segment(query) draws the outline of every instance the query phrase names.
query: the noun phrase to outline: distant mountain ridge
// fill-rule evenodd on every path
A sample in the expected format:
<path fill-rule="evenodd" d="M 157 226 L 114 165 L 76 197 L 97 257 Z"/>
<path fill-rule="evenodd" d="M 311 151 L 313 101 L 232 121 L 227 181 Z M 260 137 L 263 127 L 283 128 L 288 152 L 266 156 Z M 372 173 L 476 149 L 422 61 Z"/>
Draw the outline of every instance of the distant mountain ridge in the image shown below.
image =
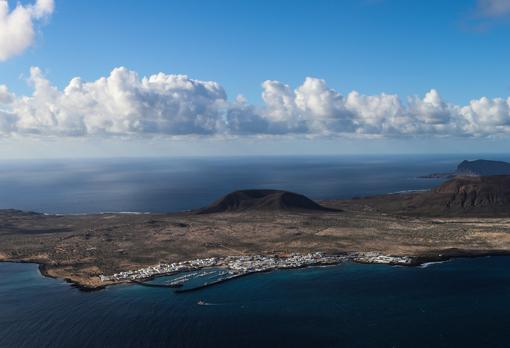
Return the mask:
<path fill-rule="evenodd" d="M 493 211 L 500 210 L 510 212 L 510 176 L 496 175 L 491 176 L 476 176 L 458 177 L 448 181 L 432 190 L 431 196 L 442 197 L 443 202 L 445 203 L 444 208 L 454 210 L 468 210 Z"/>
<path fill-rule="evenodd" d="M 506 215 L 510 214 L 510 176 L 497 175 L 485 176 L 472 175 L 470 176 L 459 176 L 447 181 L 429 192 L 414 196 L 406 206 L 408 212 L 417 212 L 434 215 L 472 215 L 476 216 L 493 215 Z"/>
<path fill-rule="evenodd" d="M 510 163 L 501 161 L 481 160 L 469 161 L 465 160 L 458 165 L 455 178 L 446 182 L 432 190 L 431 196 L 435 198 L 437 203 L 441 201 L 445 204 L 444 208 L 448 211 L 456 213 L 493 214 L 510 214 Z M 425 205 L 435 200 L 432 197 L 432 201 L 423 201 Z"/>
<path fill-rule="evenodd" d="M 443 183 L 429 191 L 413 193 L 382 195 L 363 198 L 359 202 L 386 213 L 425 216 L 458 216 L 481 217 L 510 217 L 510 175 L 502 175 L 480 176 L 472 175 L 468 176 L 457 176 Z"/>

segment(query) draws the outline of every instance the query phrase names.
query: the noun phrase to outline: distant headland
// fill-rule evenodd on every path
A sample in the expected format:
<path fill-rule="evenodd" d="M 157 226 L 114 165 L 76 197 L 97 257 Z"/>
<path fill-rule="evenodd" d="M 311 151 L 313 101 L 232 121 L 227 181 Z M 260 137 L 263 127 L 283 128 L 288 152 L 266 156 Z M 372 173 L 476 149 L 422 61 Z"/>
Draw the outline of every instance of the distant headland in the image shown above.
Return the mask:
<path fill-rule="evenodd" d="M 421 176 L 419 178 L 429 178 L 433 179 L 442 178 L 452 178 L 458 176 L 487 176 L 506 175 L 510 175 L 510 163 L 502 161 L 498 161 L 478 159 L 479 160 L 471 160 L 473 161 L 466 160 L 462 161 L 457 167 L 455 171 L 451 172 L 443 173 L 435 173 L 427 175 Z"/>

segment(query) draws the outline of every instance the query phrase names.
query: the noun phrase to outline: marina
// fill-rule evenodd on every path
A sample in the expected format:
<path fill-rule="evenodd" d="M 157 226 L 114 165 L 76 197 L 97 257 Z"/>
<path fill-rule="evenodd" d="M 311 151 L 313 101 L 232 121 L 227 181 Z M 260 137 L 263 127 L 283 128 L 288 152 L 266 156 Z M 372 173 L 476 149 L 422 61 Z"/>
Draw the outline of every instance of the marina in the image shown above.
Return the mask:
<path fill-rule="evenodd" d="M 100 275 L 101 281 L 106 282 L 124 282 L 128 281 L 143 286 L 161 288 L 176 288 L 175 293 L 195 291 L 255 273 L 266 272 L 278 269 L 293 269 L 306 267 L 332 265 L 348 262 L 400 265 L 413 265 L 413 259 L 409 257 L 381 255 L 375 252 L 361 252 L 333 255 L 320 252 L 315 253 L 299 254 L 295 253 L 287 256 L 275 255 L 265 256 L 261 255 L 245 256 L 230 256 L 222 258 L 214 258 L 198 259 L 168 264 L 160 264 L 136 270 L 126 271 L 114 274 L 110 276 Z M 159 276 L 173 276 L 177 276 L 164 283 L 151 283 L 150 281 Z M 207 279 L 195 286 L 185 286 L 200 279 Z"/>

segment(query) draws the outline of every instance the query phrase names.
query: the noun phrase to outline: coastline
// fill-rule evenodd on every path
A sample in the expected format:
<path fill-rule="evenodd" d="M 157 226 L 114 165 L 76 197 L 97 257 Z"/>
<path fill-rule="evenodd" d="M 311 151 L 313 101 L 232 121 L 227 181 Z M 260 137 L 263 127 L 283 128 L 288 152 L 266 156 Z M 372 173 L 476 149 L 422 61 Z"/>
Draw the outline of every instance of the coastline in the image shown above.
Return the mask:
<path fill-rule="evenodd" d="M 151 267 L 135 280 L 146 281 L 172 272 L 226 266 L 218 260 L 255 257 L 282 259 L 294 255 L 321 252 L 326 256 L 345 257 L 356 263 L 382 263 L 409 267 L 463 257 L 510 255 L 510 221 L 499 217 L 431 217 L 390 214 L 378 209 L 381 198 L 369 200 L 323 201 L 323 205 L 339 208 L 338 212 L 280 210 L 276 211 L 255 211 L 208 214 L 181 213 L 52 215 L 32 214 L 10 210 L 0 210 L 0 215 L 8 223 L 0 233 L 3 242 L 0 248 L 0 261 L 37 263 L 41 275 L 62 280 L 83 291 L 97 291 L 112 285 L 132 283 L 128 273 L 126 277 L 107 278 L 118 273 L 127 273 Z M 234 268 L 235 273 L 318 266 L 327 263 L 339 263 L 323 260 L 307 261 L 303 264 L 299 261 L 281 267 L 273 261 L 254 269 L 248 264 L 245 270 Z M 186 263 L 179 269 L 153 270 L 168 261 L 168 265 Z M 392 202 L 394 195 L 386 195 L 384 201 Z M 210 264 L 202 263 L 207 259 L 218 259 Z M 407 195 L 397 195 L 403 200 Z"/>
<path fill-rule="evenodd" d="M 183 293 L 197 290 L 246 276 L 258 273 L 268 273 L 276 271 L 332 266 L 336 266 L 346 262 L 369 265 L 382 264 L 390 266 L 419 267 L 430 264 L 440 263 L 456 259 L 465 259 L 485 257 L 504 256 L 510 256 L 510 251 L 502 250 L 478 250 L 474 251 L 456 250 L 443 251 L 441 254 L 422 256 L 405 256 L 411 262 L 372 262 L 357 258 L 349 258 L 339 262 L 326 263 L 322 263 L 292 267 L 273 267 L 275 268 L 247 272 L 230 276 L 225 279 L 203 284 L 193 288 L 177 289 L 175 293 Z M 93 292 L 103 290 L 111 286 L 135 284 L 145 286 L 149 286 L 142 283 L 161 277 L 179 274 L 186 272 L 170 272 L 152 275 L 148 277 L 136 280 L 127 279 L 116 281 L 109 281 L 103 284 L 95 285 L 97 282 L 83 281 L 66 277 L 57 276 L 48 271 L 48 265 L 41 262 L 26 260 L 0 259 L 0 262 L 11 263 L 24 263 L 37 265 L 39 272 L 41 276 L 62 281 L 83 292 Z M 193 269 L 197 271 L 208 269 L 212 267 L 204 267 Z M 394 256 L 377 254 L 380 256 L 389 257 Z M 171 288 L 173 286 L 157 286 Z M 341 255 L 347 255 L 346 253 Z"/>
<path fill-rule="evenodd" d="M 48 267 L 46 264 L 38 263 L 38 269 L 40 274 L 45 277 L 64 281 L 64 282 L 69 284 L 72 287 L 74 287 L 84 292 L 90 292 L 97 291 L 105 289 L 109 285 L 103 285 L 91 286 L 88 284 L 77 281 L 67 277 L 61 277 L 53 275 L 48 271 Z M 120 285 L 118 284 L 108 284 L 111 285 Z M 32 263 L 31 261 L 26 263 Z"/>

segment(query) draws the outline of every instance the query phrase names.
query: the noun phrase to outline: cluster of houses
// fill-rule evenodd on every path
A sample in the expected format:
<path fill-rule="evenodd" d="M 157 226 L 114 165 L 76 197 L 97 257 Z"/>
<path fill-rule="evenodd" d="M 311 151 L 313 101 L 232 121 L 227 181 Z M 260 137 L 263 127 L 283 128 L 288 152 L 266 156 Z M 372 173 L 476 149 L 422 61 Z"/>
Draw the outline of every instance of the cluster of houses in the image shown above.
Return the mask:
<path fill-rule="evenodd" d="M 228 270 L 231 275 L 239 275 L 250 273 L 267 271 L 275 269 L 294 268 L 321 265 L 330 265 L 348 261 L 371 263 L 397 264 L 402 265 L 411 264 L 413 260 L 409 257 L 389 256 L 373 252 L 356 253 L 336 255 L 330 255 L 320 252 L 314 252 L 314 253 L 300 254 L 295 253 L 288 256 L 276 256 L 272 255 L 268 256 L 259 255 L 247 256 L 230 256 L 222 258 L 216 257 L 192 260 L 168 264 L 161 264 L 144 268 L 138 270 L 126 271 L 114 274 L 110 276 L 100 275 L 101 281 L 106 282 L 115 281 L 142 280 L 157 276 L 214 267 L 222 268 Z"/>
<path fill-rule="evenodd" d="M 385 255 L 375 252 L 360 252 L 356 253 L 352 253 L 350 256 L 351 260 L 355 262 L 366 263 L 386 264 L 399 265 L 409 265 L 413 264 L 414 260 L 410 257 L 404 256 L 391 256 Z"/>
<path fill-rule="evenodd" d="M 316 265 L 333 264 L 341 263 L 347 259 L 347 255 L 329 255 L 319 252 L 303 254 L 292 254 L 286 257 L 257 255 L 253 256 L 227 257 L 224 261 L 224 265 L 229 269 L 236 272 L 245 273 L 259 272 L 283 268 L 296 268 Z"/>
<path fill-rule="evenodd" d="M 218 262 L 218 258 L 213 257 L 211 258 L 198 259 L 168 264 L 162 263 L 157 265 L 139 269 L 137 270 L 126 271 L 114 274 L 110 276 L 100 275 L 100 279 L 104 282 L 109 281 L 144 280 L 155 276 L 187 271 L 216 266 Z"/>

